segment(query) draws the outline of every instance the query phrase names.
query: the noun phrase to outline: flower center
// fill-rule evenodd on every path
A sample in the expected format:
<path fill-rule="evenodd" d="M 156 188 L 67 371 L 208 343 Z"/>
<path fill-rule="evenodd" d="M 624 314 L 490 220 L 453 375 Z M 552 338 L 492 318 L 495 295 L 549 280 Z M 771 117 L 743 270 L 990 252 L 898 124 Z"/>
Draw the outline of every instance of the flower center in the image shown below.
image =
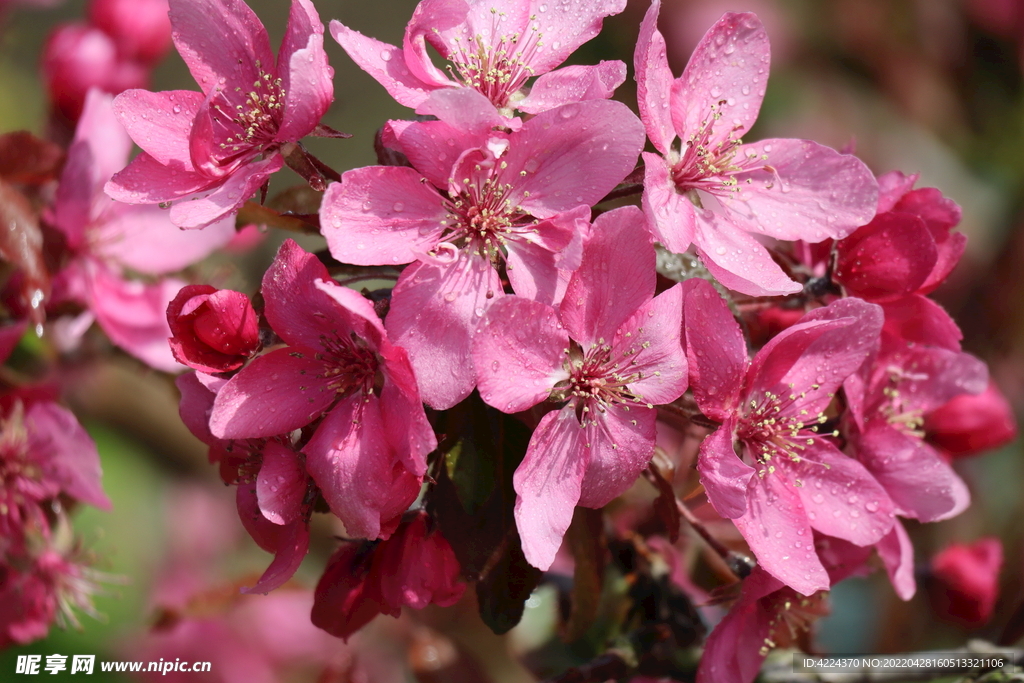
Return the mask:
<path fill-rule="evenodd" d="M 899 387 L 904 380 L 926 380 L 929 376 L 918 373 L 911 373 L 902 368 L 892 365 L 888 370 L 889 377 L 887 385 L 883 387 L 882 392 L 884 398 L 880 410 L 887 422 L 906 434 L 922 439 L 925 437 L 923 411 L 919 409 L 914 409 L 910 407 Z"/>
<path fill-rule="evenodd" d="M 814 462 L 805 460 L 804 453 L 820 436 L 818 428 L 828 420 L 823 412 L 813 415 L 798 405 L 806 400 L 807 392 L 794 393 L 794 384 L 789 384 L 790 394 L 781 395 L 765 390 L 762 395 L 755 395 L 749 402 L 749 409 L 740 418 L 736 434 L 759 466 L 758 475 L 762 478 L 776 470 L 776 462 Z M 820 385 L 812 384 L 810 392 L 821 390 Z"/>
<path fill-rule="evenodd" d="M 773 172 L 772 168 L 762 163 L 768 159 L 767 155 L 750 152 L 744 158 L 739 155 L 739 148 L 743 143 L 741 138 L 735 136 L 740 127 L 734 127 L 726 139 L 713 140 L 713 132 L 721 117 L 720 107 L 728 101 L 722 100 L 712 106 L 710 113 L 701 123 L 699 129 L 684 142 L 679 154 L 679 159 L 672 167 L 672 177 L 679 191 L 700 190 L 723 196 L 738 191 L 738 181 L 735 175 L 761 167 Z"/>
<path fill-rule="evenodd" d="M 374 392 L 377 382 L 378 360 L 375 353 L 364 342 L 352 332 L 346 336 L 338 335 L 332 336 L 320 335 L 320 341 L 323 352 L 315 354 L 315 359 L 324 361 L 325 369 L 318 378 L 328 380 L 327 388 L 334 391 L 342 397 L 358 392 L 368 395 Z"/>
<path fill-rule="evenodd" d="M 247 94 L 242 87 L 236 87 L 235 92 L 239 94 L 234 100 L 233 110 L 227 98 L 215 105 L 216 110 L 232 124 L 230 134 L 218 146 L 229 154 L 229 158 L 239 153 L 243 153 L 250 150 L 254 147 L 265 148 L 273 144 L 279 129 L 285 98 L 285 92 L 280 78 L 276 78 L 262 69 L 259 60 L 257 60 L 258 77 L 252 84 Z M 238 97 L 244 98 L 239 102 Z"/>
<path fill-rule="evenodd" d="M 491 28 L 492 44 L 488 44 L 483 36 L 479 35 L 467 40 L 455 36 L 449 45 L 449 60 L 453 63 L 447 68 L 453 78 L 485 95 L 499 110 L 509 106 L 510 96 L 521 88 L 534 73 L 530 64 L 535 60 L 538 49 L 543 46 L 538 24 L 533 23 L 524 34 L 517 33 L 505 34 L 501 33 L 501 24 L 506 18 L 505 13 L 491 8 L 492 24 Z M 535 22 L 537 17 L 531 16 L 531 22 Z"/>
<path fill-rule="evenodd" d="M 766 656 L 770 650 L 778 647 L 787 648 L 796 644 L 800 636 L 808 631 L 811 625 L 819 618 L 828 615 L 827 591 L 820 591 L 810 596 L 803 596 L 788 588 L 784 588 L 776 593 L 764 599 L 767 603 L 764 610 L 769 614 L 774 613 L 769 624 L 769 633 L 760 649 L 760 656 Z"/>

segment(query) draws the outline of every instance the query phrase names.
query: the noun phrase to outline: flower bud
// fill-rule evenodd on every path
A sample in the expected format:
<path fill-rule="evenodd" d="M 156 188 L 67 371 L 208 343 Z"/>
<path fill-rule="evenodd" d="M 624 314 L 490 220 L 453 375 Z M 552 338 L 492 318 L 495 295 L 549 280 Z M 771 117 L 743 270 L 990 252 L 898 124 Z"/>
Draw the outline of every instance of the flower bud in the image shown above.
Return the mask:
<path fill-rule="evenodd" d="M 1011 407 L 996 385 L 991 380 L 986 390 L 977 395 L 965 394 L 958 396 L 925 417 L 925 428 L 927 441 L 953 457 L 973 455 L 1000 447 L 1013 440 L 1017 434 L 1017 428 Z"/>
<path fill-rule="evenodd" d="M 938 611 L 973 626 L 983 625 L 991 618 L 999 588 L 999 573 L 1003 560 L 1003 551 L 999 538 L 987 537 L 968 545 L 951 544 L 934 557 L 931 564 L 932 571 L 939 584 L 932 593 L 933 604 Z"/>
<path fill-rule="evenodd" d="M 122 58 L 141 62 L 147 65 L 152 65 L 159 61 L 167 52 L 171 45 L 171 28 L 168 14 L 169 9 L 167 0 L 92 0 L 88 12 L 91 23 L 105 32 L 115 43 Z"/>
<path fill-rule="evenodd" d="M 169 341 L 173 355 L 178 362 L 200 371 L 210 373 L 230 372 L 241 367 L 260 347 L 257 316 L 248 298 L 243 294 L 230 290 L 219 290 L 208 285 L 185 286 L 169 305 L 167 311 L 168 321 L 173 336 Z"/>

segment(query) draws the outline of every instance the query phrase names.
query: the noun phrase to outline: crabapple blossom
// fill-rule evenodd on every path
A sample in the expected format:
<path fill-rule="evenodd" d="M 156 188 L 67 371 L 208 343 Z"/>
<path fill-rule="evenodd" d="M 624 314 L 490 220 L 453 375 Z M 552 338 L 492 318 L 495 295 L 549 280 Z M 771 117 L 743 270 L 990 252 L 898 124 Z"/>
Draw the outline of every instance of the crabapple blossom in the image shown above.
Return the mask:
<path fill-rule="evenodd" d="M 266 29 L 243 0 L 169 0 L 173 41 L 203 92 L 184 91 L 152 92 L 134 89 L 121 94 L 115 102 L 116 115 L 143 152 L 106 184 L 106 192 L 117 200 L 133 204 L 171 203 L 170 220 L 181 228 L 202 228 L 233 214 L 285 163 L 281 148 L 312 133 L 333 99 L 332 72 L 323 49 L 323 27 L 311 0 L 293 0 L 283 42 L 275 65 Z"/>
<path fill-rule="evenodd" d="M 772 139 L 745 145 L 740 139 L 754 123 L 764 95 L 770 61 L 767 34 L 754 14 L 727 13 L 709 30 L 695 50 L 682 76 L 674 80 L 668 65 L 664 38 L 656 27 L 661 2 L 654 1 L 643 22 L 634 59 L 640 111 L 648 136 L 659 154 L 643 153 L 645 168 L 643 206 L 657 240 L 673 252 L 684 252 L 692 243 L 705 266 L 725 286 L 750 295 L 774 295 L 799 291 L 799 287 L 776 265 L 754 234 L 785 240 L 802 239 L 813 242 L 845 236 L 874 216 L 879 191 L 875 179 L 862 161 L 806 140 Z"/>
<path fill-rule="evenodd" d="M 991 619 L 999 592 L 999 576 L 1003 563 L 1003 546 L 997 537 L 986 537 L 969 544 L 950 544 L 933 557 L 931 563 L 932 574 L 939 584 L 933 594 L 933 604 L 940 613 L 973 627 L 983 626 Z"/>
<path fill-rule="evenodd" d="M 236 370 L 260 348 L 259 330 L 257 316 L 249 300 L 244 294 L 230 290 L 219 290 L 208 285 L 190 285 L 182 289 L 167 308 L 167 318 L 172 334 L 169 343 L 176 361 L 203 372 L 214 373 Z"/>

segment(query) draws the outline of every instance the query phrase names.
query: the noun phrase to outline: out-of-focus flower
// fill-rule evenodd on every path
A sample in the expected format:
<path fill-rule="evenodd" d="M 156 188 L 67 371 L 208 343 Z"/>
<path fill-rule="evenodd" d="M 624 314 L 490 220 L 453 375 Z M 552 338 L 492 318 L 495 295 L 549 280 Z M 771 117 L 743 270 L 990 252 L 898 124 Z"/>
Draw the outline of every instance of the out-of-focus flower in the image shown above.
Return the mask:
<path fill-rule="evenodd" d="M 665 40 L 656 27 L 660 2 L 653 2 L 643 22 L 635 54 L 639 109 L 649 138 L 660 154 L 644 153 L 645 171 L 643 205 L 657 240 L 677 254 L 696 244 L 698 255 L 717 280 L 729 288 L 751 295 L 771 295 L 795 292 L 801 288 L 785 274 L 754 235 L 787 240 L 803 239 L 814 242 L 845 236 L 874 216 L 878 194 L 877 183 L 868 168 L 858 159 L 806 140 L 772 139 L 744 146 L 740 138 L 754 124 L 764 96 L 770 60 L 768 40 L 763 27 L 755 15 L 728 13 L 703 37 L 681 77 L 674 80 L 667 61 Z"/>
<path fill-rule="evenodd" d="M 310 0 L 294 0 L 276 67 L 266 30 L 250 8 L 240 0 L 170 0 L 173 41 L 202 91 L 150 92 L 136 89 L 123 93 L 115 102 L 115 110 L 129 134 L 144 151 L 129 166 L 112 178 L 105 188 L 112 198 L 131 204 L 171 203 L 170 220 L 181 228 L 202 228 L 236 212 L 284 163 L 282 147 L 312 133 L 333 99 L 333 73 L 323 49 L 323 26 Z"/>
<path fill-rule="evenodd" d="M 482 320 L 473 341 L 473 357 L 477 369 L 480 395 L 487 403 L 507 413 L 520 412 L 551 398 L 565 402 L 563 407 L 544 416 L 532 436 L 524 459 L 513 478 L 516 496 L 515 516 L 526 560 L 541 570 L 551 566 L 577 505 L 599 509 L 627 490 L 654 455 L 656 411 L 653 406 L 674 402 L 687 388 L 687 363 L 680 339 L 682 289 L 679 285 L 655 297 L 654 249 L 646 235 L 643 214 L 635 207 L 623 207 L 599 216 L 585 247 L 581 265 L 572 276 L 559 309 L 521 297 L 507 297 L 495 303 Z"/>
<path fill-rule="evenodd" d="M 208 285 L 192 285 L 183 288 L 168 306 L 167 319 L 173 335 L 169 341 L 173 355 L 178 362 L 200 371 L 210 373 L 228 372 L 239 368 L 260 349 L 258 318 L 248 298 L 242 293 L 230 290 L 220 290 Z"/>
<path fill-rule="evenodd" d="M 380 613 L 398 617 L 404 605 L 420 610 L 429 604 L 448 606 L 455 604 L 462 596 L 467 586 L 460 580 L 460 566 L 450 545 L 438 529 L 433 528 L 429 517 L 423 510 L 410 514 L 389 539 L 376 543 L 346 544 L 333 555 L 318 585 L 312 613 L 312 623 L 333 635 L 347 639 Z"/>
<path fill-rule="evenodd" d="M 575 0 L 551 3 L 540 0 L 421 0 L 409 22 L 401 49 L 365 36 L 336 21 L 331 22 L 331 34 L 357 64 L 378 81 L 400 104 L 418 109 L 436 91 L 463 87 L 482 93 L 503 115 L 511 117 L 517 108 L 532 115 L 567 103 L 593 99 L 607 99 L 626 78 L 625 64 L 614 60 L 594 66 L 571 66 L 555 70 L 576 48 L 598 35 L 604 18 L 624 10 L 625 0 Z M 433 64 L 427 51 L 428 44 L 454 65 L 445 72 Z M 530 89 L 523 89 L 528 79 L 538 77 Z"/>
<path fill-rule="evenodd" d="M 91 0 L 88 10 L 89 19 L 92 24 L 105 32 L 115 43 L 122 58 L 139 62 L 146 65 L 153 65 L 165 55 L 171 46 L 171 27 L 168 15 L 169 9 L 168 0 Z"/>
<path fill-rule="evenodd" d="M 988 622 L 992 615 L 999 589 L 999 575 L 1003 560 L 1003 549 L 1000 540 L 994 537 L 986 537 L 969 544 L 950 544 L 932 559 L 931 570 L 939 585 L 932 591 L 933 605 L 940 614 L 947 615 L 972 627 L 979 627 Z"/>
<path fill-rule="evenodd" d="M 1017 424 L 1011 407 L 994 381 L 990 380 L 986 389 L 978 394 L 962 394 L 929 413 L 924 417 L 924 428 L 926 441 L 938 448 L 941 453 L 954 457 L 974 455 L 1003 446 L 1017 437 Z"/>

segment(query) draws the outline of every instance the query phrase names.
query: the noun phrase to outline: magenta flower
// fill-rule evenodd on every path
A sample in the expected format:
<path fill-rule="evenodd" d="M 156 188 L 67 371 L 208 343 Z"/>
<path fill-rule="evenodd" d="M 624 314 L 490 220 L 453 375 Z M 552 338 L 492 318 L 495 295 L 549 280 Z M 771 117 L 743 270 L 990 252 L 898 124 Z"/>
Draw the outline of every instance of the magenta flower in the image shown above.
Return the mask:
<path fill-rule="evenodd" d="M 805 140 L 775 139 L 744 145 L 740 139 L 754 123 L 764 95 L 770 61 L 769 44 L 763 27 L 754 14 L 727 14 L 705 34 L 681 77 L 674 80 L 668 65 L 664 38 L 656 26 L 661 2 L 654 1 L 643 22 L 635 58 L 640 113 L 650 139 L 659 154 L 645 153 L 644 208 L 658 241 L 674 252 L 684 252 L 692 243 L 707 268 L 725 286 L 750 295 L 774 295 L 797 291 L 801 288 L 778 267 L 754 235 L 815 242 L 828 238 L 841 238 L 868 222 L 875 213 L 878 195 L 877 183 L 867 167 L 856 158 Z"/>
<path fill-rule="evenodd" d="M 324 416 L 304 449 L 307 469 L 334 513 L 342 519 L 350 536 L 373 538 L 387 534 L 385 523 L 400 515 L 416 497 L 426 466 L 425 457 L 437 444 L 423 410 L 413 373 L 404 349 L 391 342 L 370 302 L 357 293 L 334 283 L 323 264 L 288 239 L 263 279 L 266 320 L 288 346 L 270 351 L 252 361 L 219 390 L 210 417 L 210 433 L 219 439 L 248 439 L 278 436 L 303 427 Z"/>
<path fill-rule="evenodd" d="M 112 200 L 103 193 L 103 184 L 128 160 L 132 142 L 115 117 L 109 95 L 91 91 L 80 119 L 48 220 L 63 236 L 72 256 L 55 279 L 54 300 L 73 300 L 88 307 L 88 312 L 76 323 L 82 333 L 95 318 L 114 343 L 154 367 L 168 372 L 182 369 L 168 351 L 166 340 L 170 335 L 165 313 L 168 304 L 185 282 L 160 277 L 193 264 L 230 241 L 235 231 L 230 221 L 221 221 L 202 233 L 186 233 L 174 226 L 164 211 L 155 206 L 133 206 Z M 158 277 L 155 282 L 128 279 L 127 270 Z M 67 335 L 66 345 L 78 342 L 74 335 Z"/>
<path fill-rule="evenodd" d="M 687 389 L 687 365 L 680 338 L 682 288 L 677 286 L 655 297 L 654 250 L 645 231 L 643 214 L 636 207 L 624 207 L 604 214 L 596 220 L 579 269 L 573 275 L 559 309 L 520 297 L 507 297 L 492 304 L 472 342 L 481 398 L 505 413 L 523 411 L 550 398 L 565 403 L 559 410 L 546 414 L 534 432 L 524 459 L 514 474 L 515 516 L 527 561 L 543 570 L 550 567 L 577 505 L 599 509 L 626 490 L 648 464 L 654 451 L 656 412 L 652 406 L 672 402 Z"/>
<path fill-rule="evenodd" d="M 981 627 L 991 619 L 999 591 L 999 576 L 1003 563 L 1003 549 L 1001 541 L 995 537 L 984 537 L 970 544 L 951 544 L 938 553 L 931 561 L 931 570 L 939 584 L 933 594 L 933 604 L 940 613 L 973 628 Z"/>
<path fill-rule="evenodd" d="M 183 228 L 202 228 L 233 214 L 283 165 L 282 147 L 313 132 L 333 98 L 332 72 L 323 49 L 323 26 L 310 0 L 294 0 L 276 66 L 265 29 L 251 9 L 240 0 L 170 0 L 173 41 L 203 92 L 175 91 L 155 93 L 142 90 L 128 90 L 115 100 L 116 115 L 144 152 L 107 184 L 106 191 L 114 199 L 133 204 L 173 203 L 170 212 L 171 222 Z"/>
<path fill-rule="evenodd" d="M 503 115 L 511 117 L 515 109 L 534 114 L 571 102 L 608 98 L 625 79 L 626 69 L 622 61 L 607 61 L 595 66 L 571 66 L 555 70 L 576 48 L 599 34 L 603 18 L 623 11 L 625 0 L 570 1 L 528 0 L 421 0 L 406 29 L 402 49 L 365 36 L 336 21 L 331 21 L 331 34 L 361 68 L 375 78 L 400 103 L 416 110 L 436 91 L 457 88 L 472 89 L 484 95 Z M 429 57 L 427 43 L 452 65 L 447 71 L 437 68 Z M 527 80 L 537 76 L 532 88 L 525 88 Z"/>
<path fill-rule="evenodd" d="M 843 454 L 818 428 L 828 420 L 825 413 L 844 380 L 860 366 L 879 337 L 883 318 L 879 307 L 854 299 L 845 299 L 806 315 L 802 321 L 774 337 L 749 363 L 741 330 L 723 300 L 705 280 L 690 280 L 684 284 L 686 291 L 684 314 L 687 351 L 693 395 L 704 414 L 723 424 L 701 444 L 698 466 L 710 502 L 721 516 L 732 519 L 765 570 L 805 596 L 829 587 L 828 577 L 810 542 L 813 530 L 863 546 L 875 544 L 891 531 L 894 507 L 885 490 L 858 461 Z"/>
<path fill-rule="evenodd" d="M 981 393 L 987 387 L 988 375 L 986 365 L 971 355 L 946 349 L 898 344 L 886 344 L 880 353 L 845 382 L 845 391 L 850 410 L 849 431 L 854 454 L 887 491 L 895 504 L 897 514 L 927 522 L 946 519 L 958 514 L 969 505 L 970 494 L 962 480 L 933 447 L 925 442 L 924 422 L 930 414 L 957 396 Z"/>
<path fill-rule="evenodd" d="M 553 304 L 565 289 L 565 279 L 558 273 L 577 268 L 590 209 L 623 179 L 633 167 L 644 139 L 640 122 L 621 103 L 600 101 L 572 104 L 537 115 L 512 134 L 490 130 L 502 121 L 479 94 L 465 90 L 439 94 L 432 103 L 440 121 L 418 123 L 392 122 L 386 132 L 395 147 L 407 155 L 415 167 L 368 167 L 350 171 L 326 190 L 321 214 L 323 230 L 333 256 L 343 262 L 363 265 L 412 263 L 398 280 L 387 319 L 388 332 L 409 352 L 425 402 L 440 410 L 453 406 L 471 393 L 475 378 L 470 351 L 470 335 L 489 305 L 503 295 L 498 268 L 504 263 L 515 293 Z"/>

